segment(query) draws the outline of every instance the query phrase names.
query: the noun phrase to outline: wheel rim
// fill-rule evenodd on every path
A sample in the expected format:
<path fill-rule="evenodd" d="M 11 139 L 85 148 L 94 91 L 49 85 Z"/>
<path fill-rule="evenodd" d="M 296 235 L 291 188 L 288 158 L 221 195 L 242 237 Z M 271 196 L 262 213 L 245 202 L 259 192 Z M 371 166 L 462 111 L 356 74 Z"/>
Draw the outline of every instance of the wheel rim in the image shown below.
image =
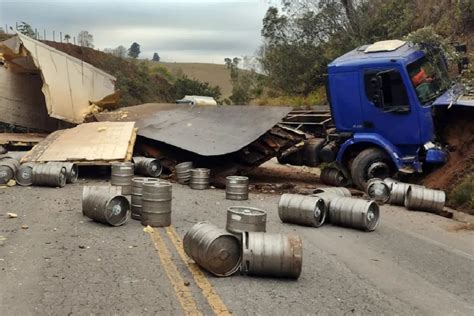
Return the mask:
<path fill-rule="evenodd" d="M 390 176 L 390 168 L 387 163 L 380 161 L 372 163 L 368 168 L 367 171 L 367 179 L 376 178 L 384 179 Z"/>

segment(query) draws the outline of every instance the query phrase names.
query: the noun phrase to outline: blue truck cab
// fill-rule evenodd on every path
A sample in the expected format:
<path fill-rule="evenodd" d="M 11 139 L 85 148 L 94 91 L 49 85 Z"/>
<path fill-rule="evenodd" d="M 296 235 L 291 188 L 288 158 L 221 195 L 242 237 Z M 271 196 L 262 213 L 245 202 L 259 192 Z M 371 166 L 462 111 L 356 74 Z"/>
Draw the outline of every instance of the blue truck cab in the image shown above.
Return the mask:
<path fill-rule="evenodd" d="M 452 86 L 448 76 L 446 64 L 441 57 L 438 63 L 429 62 L 424 52 L 411 43 L 396 40 L 378 42 L 374 44 L 359 47 L 336 59 L 328 65 L 328 84 L 327 89 L 332 118 L 339 138 L 336 162 L 350 174 L 356 186 L 363 187 L 368 179 L 374 177 L 387 177 L 398 171 L 409 173 L 422 171 L 424 164 L 443 164 L 447 159 L 447 154 L 437 142 L 433 114 L 433 108 L 436 100 L 443 97 Z"/>

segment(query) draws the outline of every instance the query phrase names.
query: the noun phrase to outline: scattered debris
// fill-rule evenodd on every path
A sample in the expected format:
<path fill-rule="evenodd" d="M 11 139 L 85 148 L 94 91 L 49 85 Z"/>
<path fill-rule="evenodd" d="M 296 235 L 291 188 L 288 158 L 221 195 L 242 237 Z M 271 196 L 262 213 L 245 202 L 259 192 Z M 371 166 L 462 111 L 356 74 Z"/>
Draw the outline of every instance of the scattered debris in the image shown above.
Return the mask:
<path fill-rule="evenodd" d="M 19 216 L 15 213 L 7 213 L 8 218 L 16 218 Z"/>
<path fill-rule="evenodd" d="M 22 226 L 21 224 L 21 229 L 29 229 L 29 226 L 25 224 L 23 224 Z"/>

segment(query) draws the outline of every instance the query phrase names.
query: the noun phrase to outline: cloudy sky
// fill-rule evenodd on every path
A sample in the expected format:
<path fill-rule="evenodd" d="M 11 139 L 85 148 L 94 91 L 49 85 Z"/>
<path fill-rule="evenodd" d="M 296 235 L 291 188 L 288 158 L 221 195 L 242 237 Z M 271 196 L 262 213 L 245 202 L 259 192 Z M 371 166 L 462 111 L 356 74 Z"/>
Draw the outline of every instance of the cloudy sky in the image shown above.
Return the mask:
<path fill-rule="evenodd" d="M 39 34 L 43 37 L 43 30 L 46 30 L 48 39 L 52 39 L 52 31 L 55 30 L 57 42 L 59 39 L 59 32 L 76 36 L 82 30 L 86 30 L 93 34 L 96 49 L 113 48 L 123 44 L 127 48 L 135 41 L 141 45 L 141 58 L 151 58 L 154 51 L 158 52 L 163 61 L 180 62 L 199 62 L 222 63 L 225 57 L 253 55 L 261 43 L 260 32 L 264 15 L 270 4 L 278 4 L 278 0 L 142 0 L 135 1 L 131 0 L 44 0 L 0 0 L 0 19 L 1 27 L 13 25 L 17 22 L 25 21 L 38 29 Z"/>

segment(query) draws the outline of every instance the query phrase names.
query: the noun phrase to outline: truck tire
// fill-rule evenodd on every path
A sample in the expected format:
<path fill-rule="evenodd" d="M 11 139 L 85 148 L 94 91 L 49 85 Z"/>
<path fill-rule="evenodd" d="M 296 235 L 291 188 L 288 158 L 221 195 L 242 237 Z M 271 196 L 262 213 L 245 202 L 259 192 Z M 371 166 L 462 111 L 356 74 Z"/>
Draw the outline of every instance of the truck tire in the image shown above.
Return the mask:
<path fill-rule="evenodd" d="M 368 180 L 375 177 L 384 179 L 391 176 L 393 172 L 390 159 L 386 153 L 380 149 L 376 148 L 369 148 L 360 152 L 355 158 L 352 163 L 350 170 L 352 179 L 355 185 L 360 189 L 365 190 Z"/>

